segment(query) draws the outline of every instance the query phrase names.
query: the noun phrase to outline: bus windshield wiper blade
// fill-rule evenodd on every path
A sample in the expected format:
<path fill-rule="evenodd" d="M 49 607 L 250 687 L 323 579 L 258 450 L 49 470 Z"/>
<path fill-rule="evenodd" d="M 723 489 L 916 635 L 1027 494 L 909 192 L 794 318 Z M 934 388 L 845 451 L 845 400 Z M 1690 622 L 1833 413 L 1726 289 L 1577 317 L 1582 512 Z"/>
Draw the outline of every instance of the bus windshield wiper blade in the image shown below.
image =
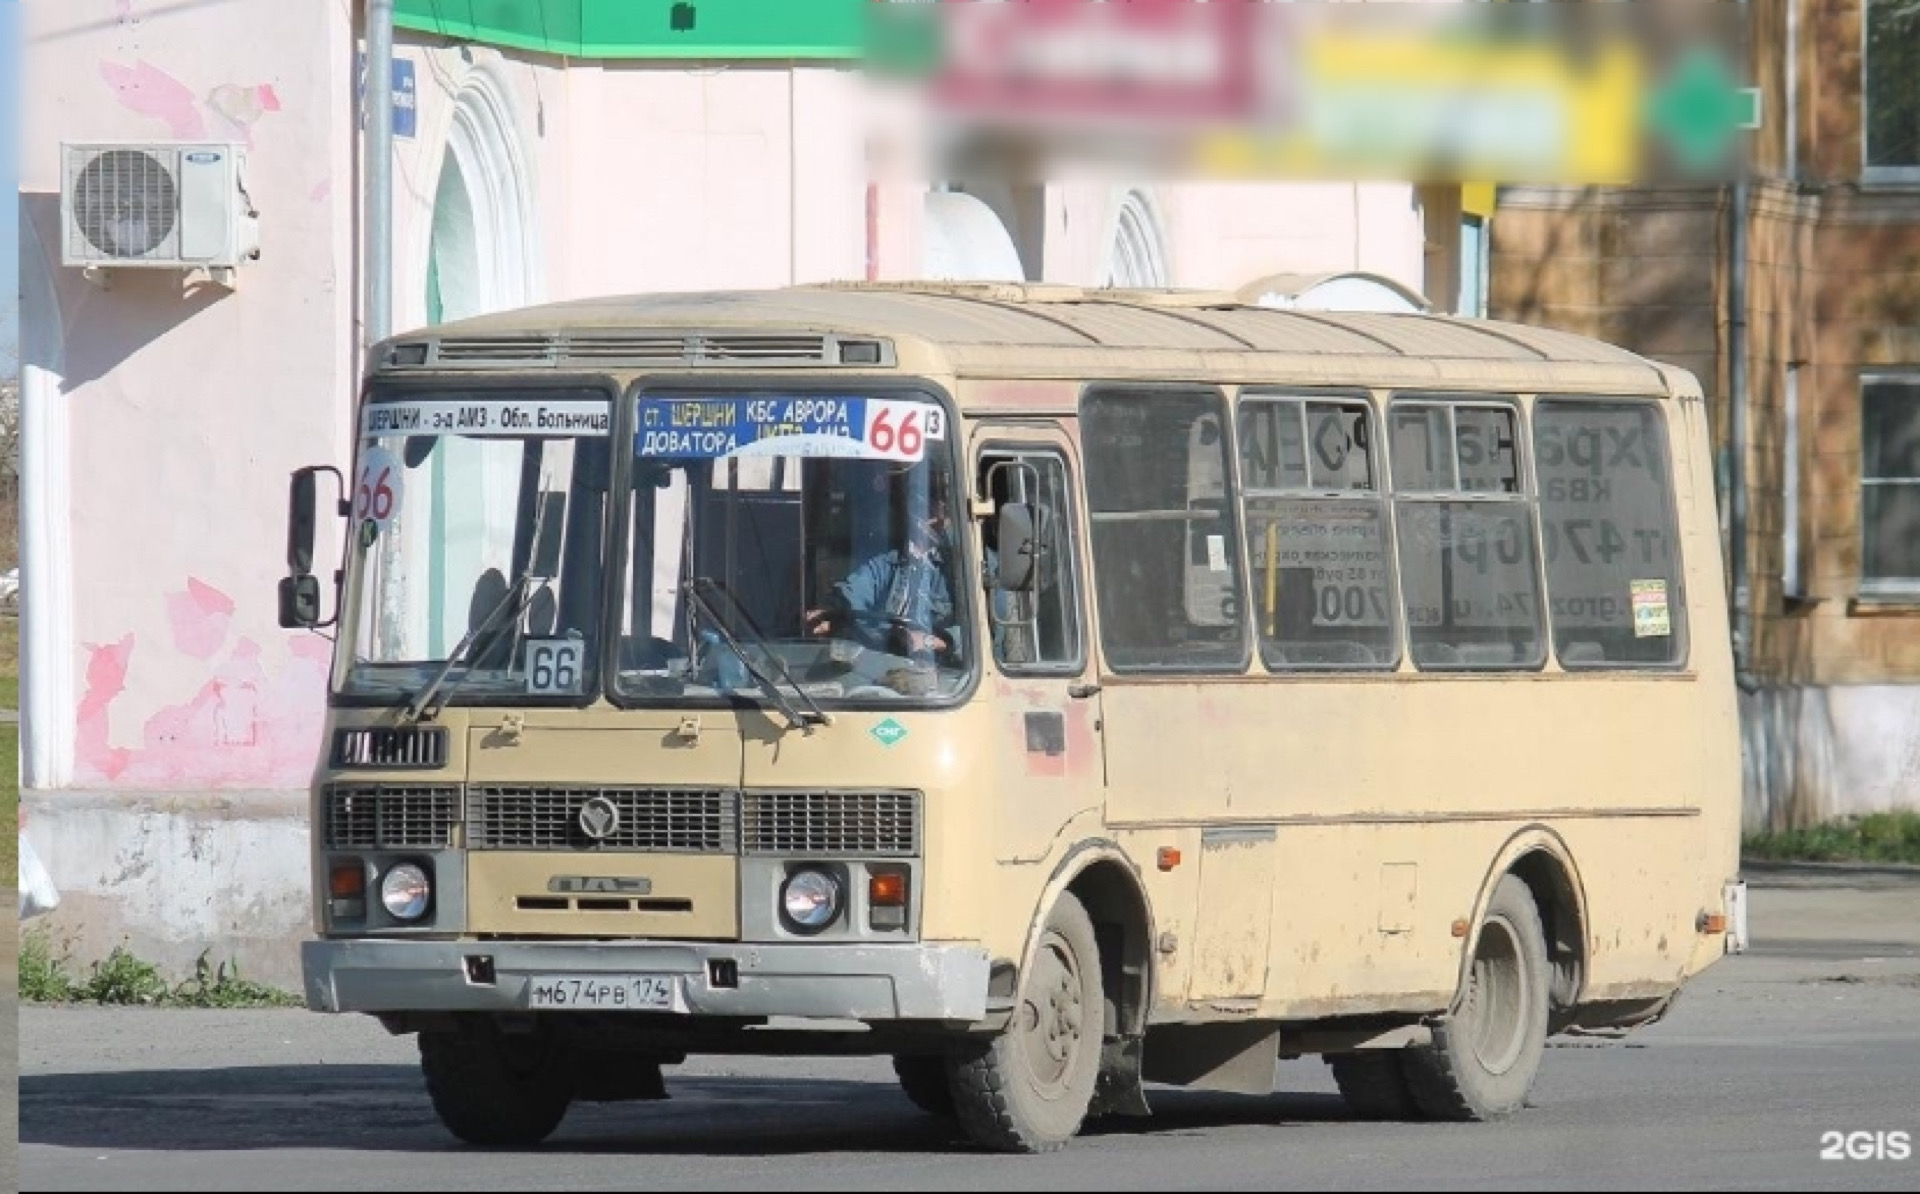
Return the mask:
<path fill-rule="evenodd" d="M 529 593 L 525 590 L 534 573 L 530 568 L 523 571 L 487 615 L 458 642 L 439 671 L 408 703 L 403 713 L 404 720 L 416 722 L 426 716 L 427 707 L 455 667 L 461 663 L 472 646 L 511 607 L 515 619 L 538 588 Z M 449 699 L 472 673 L 470 668 L 447 694 Z M 443 701 L 432 710 L 435 714 L 444 705 Z M 547 578 L 542 578 L 541 589 L 548 583 Z"/>
<path fill-rule="evenodd" d="M 779 683 L 748 655 L 707 596 L 705 590 L 726 591 L 709 577 L 699 576 L 684 582 L 682 589 L 705 616 L 762 690 L 787 718 L 792 727 L 808 730 L 815 725 L 829 725 L 833 720 L 794 679 L 785 665 L 770 648 L 765 637 L 728 593 L 729 602 L 742 616 L 743 626 L 764 655 L 779 671 L 787 686 L 808 708 L 804 714 L 788 700 Z"/>

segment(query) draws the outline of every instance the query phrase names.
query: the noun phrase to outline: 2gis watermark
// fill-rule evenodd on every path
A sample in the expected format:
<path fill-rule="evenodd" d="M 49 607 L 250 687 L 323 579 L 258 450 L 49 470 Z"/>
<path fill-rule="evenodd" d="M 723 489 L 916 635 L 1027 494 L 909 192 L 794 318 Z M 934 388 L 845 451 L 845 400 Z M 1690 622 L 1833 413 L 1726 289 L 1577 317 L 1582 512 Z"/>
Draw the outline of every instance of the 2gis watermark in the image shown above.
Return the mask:
<path fill-rule="evenodd" d="M 1881 1161 L 1907 1161 L 1913 1158 L 1912 1132 L 1904 1131 L 1824 1131 L 1821 1136 L 1820 1160 Z"/>

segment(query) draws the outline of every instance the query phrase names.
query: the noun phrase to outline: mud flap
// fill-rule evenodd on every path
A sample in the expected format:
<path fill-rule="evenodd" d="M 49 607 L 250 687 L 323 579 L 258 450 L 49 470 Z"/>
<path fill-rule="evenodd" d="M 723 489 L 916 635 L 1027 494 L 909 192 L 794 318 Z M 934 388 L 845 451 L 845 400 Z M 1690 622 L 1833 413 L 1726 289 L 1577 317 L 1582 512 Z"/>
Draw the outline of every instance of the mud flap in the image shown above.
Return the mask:
<path fill-rule="evenodd" d="M 1152 1113 L 1144 1094 L 1143 1081 L 1144 1037 L 1123 1037 L 1104 1043 L 1100 1073 L 1089 1111 L 1089 1117 L 1111 1116 L 1148 1117 Z"/>

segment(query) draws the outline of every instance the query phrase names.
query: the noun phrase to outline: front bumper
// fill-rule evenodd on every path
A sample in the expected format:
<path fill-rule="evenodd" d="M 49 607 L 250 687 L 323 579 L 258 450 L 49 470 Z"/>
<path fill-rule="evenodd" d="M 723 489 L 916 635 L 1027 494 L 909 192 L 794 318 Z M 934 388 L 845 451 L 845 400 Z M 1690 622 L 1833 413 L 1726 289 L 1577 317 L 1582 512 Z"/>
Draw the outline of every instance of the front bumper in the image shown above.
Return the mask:
<path fill-rule="evenodd" d="M 677 977 L 686 1014 L 696 1016 L 767 1017 L 976 1022 L 986 1015 L 989 963 L 985 950 L 961 945 L 766 945 L 641 942 L 463 942 L 361 939 L 308 941 L 301 948 L 307 1003 L 312 1010 L 327 1012 L 523 1012 L 529 1010 L 529 987 L 534 976 L 562 974 L 612 979 L 638 975 L 669 975 Z M 737 969 L 738 986 L 716 987 L 709 982 L 709 961 L 732 962 Z M 475 982 L 469 976 L 469 958 L 491 958 L 492 983 Z M 682 1015 L 677 1012 L 627 1012 L 632 1015 Z"/>

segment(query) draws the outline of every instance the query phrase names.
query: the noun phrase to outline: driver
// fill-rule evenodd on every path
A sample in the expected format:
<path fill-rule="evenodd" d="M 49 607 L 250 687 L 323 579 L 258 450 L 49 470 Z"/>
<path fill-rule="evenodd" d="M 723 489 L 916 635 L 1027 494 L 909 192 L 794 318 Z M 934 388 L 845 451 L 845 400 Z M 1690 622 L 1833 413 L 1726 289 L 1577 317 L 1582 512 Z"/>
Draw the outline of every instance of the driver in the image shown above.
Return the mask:
<path fill-rule="evenodd" d="M 827 609 L 813 612 L 809 620 L 816 635 L 826 633 L 836 611 L 857 611 L 896 621 L 885 632 L 894 643 L 904 639 L 908 652 L 917 655 L 952 651 L 961 641 L 954 600 L 947 577 L 949 514 L 945 499 L 936 497 L 909 525 L 905 549 L 889 549 L 865 561 L 834 586 Z"/>

